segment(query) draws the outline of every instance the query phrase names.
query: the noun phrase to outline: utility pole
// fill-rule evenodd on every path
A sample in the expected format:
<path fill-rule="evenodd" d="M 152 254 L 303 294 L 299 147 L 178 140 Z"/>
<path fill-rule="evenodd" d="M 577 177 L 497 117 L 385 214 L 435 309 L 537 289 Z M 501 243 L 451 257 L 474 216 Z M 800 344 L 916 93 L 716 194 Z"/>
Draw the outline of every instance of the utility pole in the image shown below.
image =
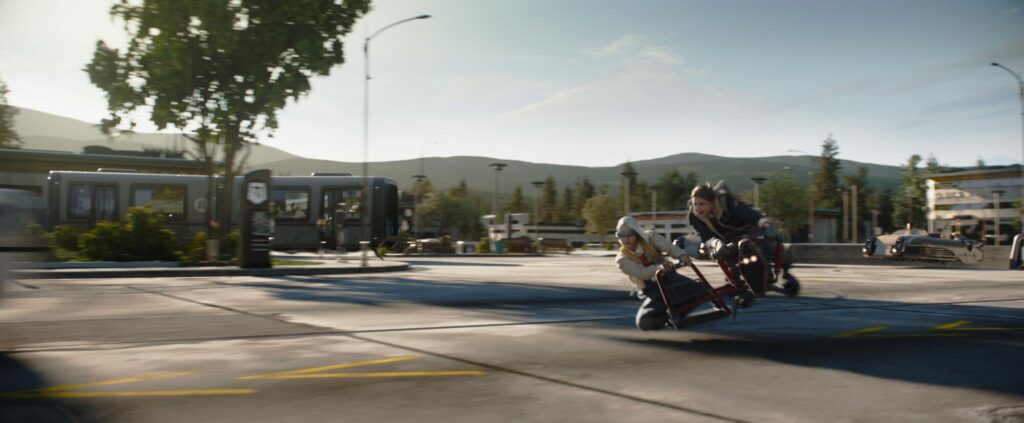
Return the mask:
<path fill-rule="evenodd" d="M 859 242 L 858 233 L 858 185 L 851 185 L 851 195 L 852 211 L 851 216 L 852 236 L 851 241 L 855 243 Z"/>
<path fill-rule="evenodd" d="M 494 215 L 495 223 L 499 222 L 498 221 L 498 202 L 499 180 L 499 172 L 508 165 L 504 163 L 491 163 L 489 166 L 494 168 L 495 170 L 494 187 L 492 193 L 492 214 Z"/>
<path fill-rule="evenodd" d="M 849 225 L 849 199 L 845 190 L 839 189 L 840 193 L 843 203 L 843 241 L 849 242 L 850 238 Z"/>
<path fill-rule="evenodd" d="M 625 178 L 624 185 L 624 197 L 623 201 L 624 205 L 624 215 L 627 216 L 630 214 L 630 205 L 631 199 L 630 190 L 632 177 L 634 177 L 638 174 L 636 172 L 631 170 L 622 172 L 621 175 Z"/>

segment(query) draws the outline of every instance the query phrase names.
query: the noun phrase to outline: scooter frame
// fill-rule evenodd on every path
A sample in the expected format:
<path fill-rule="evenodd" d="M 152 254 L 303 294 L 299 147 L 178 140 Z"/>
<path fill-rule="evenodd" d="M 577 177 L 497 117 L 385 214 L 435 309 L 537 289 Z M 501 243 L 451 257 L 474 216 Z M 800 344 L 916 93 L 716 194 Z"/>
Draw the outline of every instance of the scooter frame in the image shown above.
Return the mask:
<path fill-rule="evenodd" d="M 664 270 L 659 269 L 654 278 L 662 298 L 666 305 L 669 318 L 668 322 L 671 327 L 677 330 L 686 327 L 691 327 L 729 316 L 735 318 L 737 311 L 736 307 L 731 307 L 724 301 L 724 297 L 744 296 L 748 303 L 752 303 L 753 297 L 745 281 L 729 279 L 727 284 L 717 288 L 711 285 L 696 265 L 691 262 L 689 266 L 697 276 L 700 283 L 707 291 L 707 295 L 699 299 L 674 306 L 672 305 L 665 289 L 663 280 Z M 709 302 L 713 305 L 712 309 L 693 314 L 688 313 L 700 305 Z M 677 269 L 682 266 L 676 265 Z"/>
<path fill-rule="evenodd" d="M 767 292 L 778 280 L 783 270 L 783 243 L 776 241 L 773 268 L 769 269 L 761 250 L 754 240 L 745 237 L 736 243 L 735 247 L 726 246 L 729 248 L 736 248 L 738 257 L 735 270 L 725 258 L 718 257 L 716 261 L 728 280 L 735 284 L 745 282 L 757 296 L 761 297 L 765 296 Z M 761 278 L 750 278 L 747 270 L 753 266 L 761 266 Z M 763 237 L 758 237 L 758 240 L 763 240 Z M 768 275 L 772 275 L 771 280 Z"/>

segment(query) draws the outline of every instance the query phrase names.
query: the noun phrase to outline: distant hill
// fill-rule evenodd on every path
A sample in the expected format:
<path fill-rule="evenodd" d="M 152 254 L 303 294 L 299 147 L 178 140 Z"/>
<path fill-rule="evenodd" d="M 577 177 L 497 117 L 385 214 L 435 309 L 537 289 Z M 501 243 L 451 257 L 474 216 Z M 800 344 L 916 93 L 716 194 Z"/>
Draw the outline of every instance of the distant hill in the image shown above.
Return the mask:
<path fill-rule="evenodd" d="M 537 163 L 472 156 L 441 157 L 370 163 L 370 173 L 389 177 L 397 181 L 403 190 L 412 190 L 412 175 L 426 174 L 434 186 L 440 188 L 452 187 L 464 179 L 472 192 L 489 194 L 493 189 L 495 171 L 489 165 L 498 161 L 508 165 L 500 174 L 500 191 L 503 197 L 510 195 L 516 186 L 522 187 L 526 196 L 532 196 L 531 181 L 541 181 L 550 175 L 557 181 L 560 193 L 565 186 L 585 177 L 598 188 L 606 184 L 609 189 L 617 191 L 621 180 L 621 164 L 613 167 L 588 167 Z M 86 145 L 100 145 L 122 150 L 141 150 L 145 148 L 172 148 L 176 146 L 190 147 L 187 140 L 175 135 L 138 133 L 122 135 L 112 142 L 93 124 L 20 107 L 15 119 L 15 129 L 24 141 L 23 148 L 79 152 Z M 680 153 L 660 158 L 633 162 L 639 179 L 652 183 L 669 170 L 676 169 L 683 174 L 693 172 L 703 181 L 727 180 L 733 190 L 739 192 L 753 189 L 749 177 L 760 176 L 767 177 L 778 171 L 793 172 L 794 176 L 806 183 L 811 156 L 780 156 L 753 158 L 732 158 L 696 153 Z M 362 164 L 358 162 L 340 162 L 304 158 L 264 145 L 255 145 L 248 162 L 248 168 L 268 168 L 280 175 L 307 175 L 312 172 L 345 172 L 357 175 L 362 173 Z M 854 173 L 860 165 L 869 168 L 870 182 L 873 188 L 888 188 L 900 185 L 900 167 L 842 160 L 842 171 L 847 174 Z"/>
<path fill-rule="evenodd" d="M 489 165 L 496 162 L 507 163 L 507 167 L 499 173 L 500 191 L 507 194 L 519 185 L 529 197 L 532 193 L 531 181 L 541 181 L 550 175 L 558 182 L 559 189 L 584 177 L 588 178 L 595 186 L 607 185 L 610 189 L 617 190 L 621 181 L 621 165 L 612 167 L 588 167 L 533 163 L 481 157 L 458 156 L 445 158 L 439 157 L 397 161 L 370 163 L 370 173 L 394 178 L 404 190 L 412 189 L 412 176 L 421 173 L 429 177 L 433 186 L 444 188 L 453 186 L 463 179 L 472 190 L 490 192 L 494 183 L 494 170 Z M 695 153 L 684 153 L 663 158 L 633 162 L 639 179 L 654 183 L 660 176 L 674 168 L 685 174 L 692 171 L 702 180 L 711 181 L 726 179 L 733 190 L 739 192 L 753 189 L 749 177 L 762 176 L 767 177 L 778 171 L 792 172 L 799 180 L 807 182 L 810 156 L 783 156 L 756 158 L 731 158 Z M 296 158 L 264 164 L 278 174 L 304 175 L 314 172 L 345 172 L 357 175 L 362 173 L 361 163 Z M 859 166 L 867 166 L 871 183 L 876 188 L 891 188 L 899 185 L 901 168 L 897 167 L 843 160 L 842 165 L 843 174 L 855 174 Z"/>
<path fill-rule="evenodd" d="M 23 141 L 23 148 L 31 149 L 79 152 L 87 145 L 100 145 L 120 150 L 135 150 L 140 151 L 146 148 L 179 149 L 191 149 L 190 142 L 182 136 L 173 134 L 145 133 L 125 133 L 112 140 L 100 131 L 97 125 L 73 119 L 25 108 L 16 108 L 18 112 L 14 120 L 14 128 Z M 263 145 L 255 145 L 248 160 L 248 165 L 261 167 L 266 163 L 299 157 L 278 149 Z"/>

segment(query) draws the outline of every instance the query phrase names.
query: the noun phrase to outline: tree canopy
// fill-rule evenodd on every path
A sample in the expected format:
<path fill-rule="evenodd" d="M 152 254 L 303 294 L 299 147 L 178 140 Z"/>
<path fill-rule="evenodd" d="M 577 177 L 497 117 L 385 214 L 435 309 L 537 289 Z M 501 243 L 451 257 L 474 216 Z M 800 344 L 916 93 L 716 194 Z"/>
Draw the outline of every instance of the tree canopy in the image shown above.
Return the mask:
<path fill-rule="evenodd" d="M 834 208 L 841 207 L 840 178 L 841 163 L 837 157 L 839 152 L 838 144 L 830 133 L 823 142 L 821 156 L 819 157 L 817 169 L 815 169 L 813 188 L 813 194 L 816 208 Z"/>
<path fill-rule="evenodd" d="M 908 159 L 907 164 L 903 166 L 903 174 L 902 183 L 898 191 L 894 194 L 892 203 L 893 207 L 892 220 L 898 227 L 910 222 L 914 227 L 921 228 L 926 227 L 926 182 L 918 167 L 921 161 L 921 157 L 915 153 Z"/>
<path fill-rule="evenodd" d="M 20 138 L 14 129 L 14 117 L 17 113 L 16 109 L 7 103 L 8 88 L 4 82 L 0 79 L 0 147 L 5 148 L 19 148 L 22 143 Z"/>
<path fill-rule="evenodd" d="M 590 233 L 598 234 L 603 240 L 606 234 L 613 230 L 619 216 L 619 206 L 613 197 L 607 194 L 602 194 L 591 198 L 586 202 L 582 210 L 582 214 L 586 221 L 586 230 Z"/>
<path fill-rule="evenodd" d="M 298 0 L 292 1 L 245 0 L 145 0 L 139 3 L 120 2 L 111 7 L 110 16 L 123 21 L 129 42 L 123 51 L 98 40 L 92 60 L 84 67 L 92 83 L 106 93 L 110 115 L 100 126 L 108 133 L 118 128 L 133 127 L 132 113 L 139 110 L 148 112 L 150 120 L 159 128 L 173 127 L 196 134 L 191 138 L 207 159 L 212 155 L 208 149 L 211 143 L 220 146 L 225 170 L 224 193 L 231 192 L 234 176 L 245 162 L 237 156 L 247 143 L 255 141 L 259 134 L 271 135 L 277 127 L 277 114 L 289 100 L 296 100 L 310 91 L 310 77 L 328 74 L 333 66 L 344 62 L 343 38 L 358 19 L 369 10 L 369 1 Z M 219 219 L 225 222 L 230 212 L 228 202 L 220 202 Z"/>

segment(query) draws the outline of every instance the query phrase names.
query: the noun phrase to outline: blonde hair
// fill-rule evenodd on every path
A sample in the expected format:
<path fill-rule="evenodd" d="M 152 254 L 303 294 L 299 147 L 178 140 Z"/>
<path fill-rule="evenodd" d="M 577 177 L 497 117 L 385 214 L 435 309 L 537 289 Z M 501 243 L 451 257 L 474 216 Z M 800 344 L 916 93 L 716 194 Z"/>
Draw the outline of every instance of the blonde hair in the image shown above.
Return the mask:
<path fill-rule="evenodd" d="M 653 246 L 638 235 L 636 235 L 638 239 L 638 243 L 647 255 L 653 258 L 660 257 L 661 253 Z M 640 259 L 636 256 L 635 252 L 624 245 L 620 246 L 620 253 L 627 258 L 636 262 L 640 262 Z"/>

